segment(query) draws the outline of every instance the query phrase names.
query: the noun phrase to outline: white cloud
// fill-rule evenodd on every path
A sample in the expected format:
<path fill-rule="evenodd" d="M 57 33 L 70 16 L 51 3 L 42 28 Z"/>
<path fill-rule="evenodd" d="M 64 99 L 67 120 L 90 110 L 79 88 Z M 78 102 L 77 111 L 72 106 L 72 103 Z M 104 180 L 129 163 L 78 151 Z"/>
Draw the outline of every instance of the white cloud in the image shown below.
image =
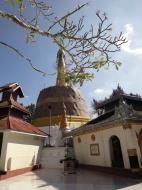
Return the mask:
<path fill-rule="evenodd" d="M 104 99 L 104 98 L 109 96 L 111 94 L 112 90 L 108 89 L 100 88 L 95 89 L 91 94 L 91 97 L 95 99 L 100 100 Z"/>
<path fill-rule="evenodd" d="M 124 33 L 124 36 L 127 38 L 128 42 L 122 45 L 122 50 L 129 53 L 136 55 L 142 55 L 142 48 L 141 47 L 139 48 L 135 48 L 135 49 L 131 47 L 132 41 L 132 37 L 134 33 L 134 30 L 132 25 L 130 24 L 126 24 L 125 27 L 126 33 Z"/>
<path fill-rule="evenodd" d="M 103 89 L 96 89 L 94 92 L 97 94 L 103 94 L 105 90 Z"/>

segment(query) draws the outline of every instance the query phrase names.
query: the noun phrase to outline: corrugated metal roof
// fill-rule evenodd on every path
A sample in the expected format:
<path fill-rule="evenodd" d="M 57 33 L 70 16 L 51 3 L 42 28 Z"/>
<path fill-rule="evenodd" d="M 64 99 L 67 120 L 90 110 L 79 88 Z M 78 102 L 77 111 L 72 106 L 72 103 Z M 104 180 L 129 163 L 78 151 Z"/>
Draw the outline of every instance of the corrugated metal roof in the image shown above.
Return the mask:
<path fill-rule="evenodd" d="M 38 128 L 25 121 L 21 119 L 10 116 L 2 118 L 0 120 L 0 129 L 9 129 L 21 132 L 23 132 L 32 134 L 44 136 L 48 136 L 49 135 Z"/>

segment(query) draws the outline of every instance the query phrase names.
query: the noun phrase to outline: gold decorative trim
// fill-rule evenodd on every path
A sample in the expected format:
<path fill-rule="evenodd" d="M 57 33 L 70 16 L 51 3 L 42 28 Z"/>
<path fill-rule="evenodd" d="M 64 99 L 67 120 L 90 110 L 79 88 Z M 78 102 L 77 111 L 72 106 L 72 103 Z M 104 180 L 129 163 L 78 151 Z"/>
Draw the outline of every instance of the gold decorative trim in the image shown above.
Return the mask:
<path fill-rule="evenodd" d="M 65 67 L 66 67 L 64 57 L 65 57 L 64 52 L 62 48 L 60 48 L 57 54 L 57 64 L 58 62 L 57 67 L 57 74 L 56 85 L 59 86 L 66 86 L 65 77 L 66 70 Z"/>
<path fill-rule="evenodd" d="M 86 123 L 91 120 L 89 119 L 91 118 L 88 118 L 77 116 L 66 116 L 68 125 L 75 123 L 79 123 L 81 124 Z M 43 118 L 38 118 L 33 120 L 32 123 L 33 124 L 36 126 L 41 127 L 50 125 L 50 117 L 41 117 Z M 62 116 L 52 116 L 51 119 L 51 125 L 59 125 L 62 119 Z"/>
<path fill-rule="evenodd" d="M 125 123 L 121 125 L 124 127 L 122 128 L 127 129 L 131 129 L 132 127 L 130 123 Z"/>
<path fill-rule="evenodd" d="M 136 149 L 127 149 L 128 155 L 129 156 L 137 156 L 137 152 Z"/>

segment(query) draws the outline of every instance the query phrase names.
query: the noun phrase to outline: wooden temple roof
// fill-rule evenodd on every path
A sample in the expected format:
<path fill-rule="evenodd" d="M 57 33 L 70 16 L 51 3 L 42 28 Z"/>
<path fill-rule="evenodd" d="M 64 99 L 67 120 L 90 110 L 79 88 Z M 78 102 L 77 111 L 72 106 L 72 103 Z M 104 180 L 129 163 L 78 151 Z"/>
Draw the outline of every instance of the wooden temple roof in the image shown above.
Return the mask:
<path fill-rule="evenodd" d="M 141 96 L 136 94 L 136 95 L 131 93 L 129 94 L 125 93 L 123 89 L 118 85 L 118 87 L 117 88 L 113 90 L 112 94 L 107 98 L 104 98 L 106 99 L 100 101 L 96 101 L 94 98 L 93 102 L 94 100 L 94 107 L 96 111 L 99 110 L 105 109 L 103 110 L 106 112 L 107 112 L 113 109 L 115 109 L 116 106 L 119 106 L 119 103 L 122 101 L 126 102 L 128 105 L 132 105 L 134 110 L 142 111 L 142 98 Z"/>
<path fill-rule="evenodd" d="M 17 102 L 17 97 L 19 96 L 20 98 L 24 97 L 23 91 L 22 90 L 18 83 L 10 83 L 0 87 L 0 93 L 2 93 L 2 98 L 0 102 L 0 129 L 3 130 L 9 129 L 13 131 L 15 131 L 33 134 L 36 135 L 45 136 L 43 137 L 47 136 L 47 134 L 41 130 L 29 123 L 24 120 L 24 116 L 30 113 L 29 112 L 24 106 Z"/>
<path fill-rule="evenodd" d="M 98 115 L 95 119 L 93 119 L 87 123 L 76 129 L 75 129 L 68 134 L 66 134 L 67 136 L 74 135 L 75 135 L 89 131 L 90 131 L 102 128 L 106 128 L 110 125 L 112 125 L 112 127 L 115 127 L 115 124 L 122 125 L 120 124 L 125 125 L 129 121 L 130 123 L 135 122 L 142 124 L 142 99 L 140 96 L 136 95 L 130 95 L 122 93 L 118 93 L 120 94 L 115 94 L 115 96 L 111 96 L 110 98 L 106 99 L 99 104 L 97 108 L 98 109 L 102 108 L 104 109 L 102 113 L 103 114 Z M 113 104 L 113 106 L 108 106 L 109 104 Z"/>
<path fill-rule="evenodd" d="M 18 83 L 14 82 L 15 83 L 9 83 L 5 85 L 0 87 L 0 94 L 2 92 L 9 91 L 13 92 L 18 91 L 18 94 L 21 98 L 24 97 L 24 94 L 21 88 Z"/>
<path fill-rule="evenodd" d="M 6 108 L 4 107 L 14 108 L 20 111 L 26 113 L 24 114 L 29 114 L 29 110 L 28 110 L 23 106 L 19 103 L 15 101 L 12 99 L 8 100 L 10 101 L 3 101 L 5 102 L 1 101 L 0 102 L 0 108 Z"/>
<path fill-rule="evenodd" d="M 142 102 L 142 97 L 135 95 L 123 94 L 119 94 L 119 95 L 106 99 L 103 101 L 98 102 L 96 106 L 96 109 L 99 109 L 107 105 L 108 104 L 115 104 L 113 103 L 117 101 L 120 100 L 120 98 L 127 100 L 131 101 L 129 102 L 137 101 Z"/>
<path fill-rule="evenodd" d="M 0 93 L 2 93 L 2 98 L 0 102 L 0 107 L 1 109 L 6 107 L 13 108 L 14 108 L 25 114 L 29 114 L 29 111 L 23 106 L 19 103 L 18 104 L 17 99 L 18 95 L 21 98 L 25 97 L 24 96 L 24 94 L 19 84 L 17 83 L 10 83 L 8 84 L 7 84 L 3 86 L 0 87 Z"/>

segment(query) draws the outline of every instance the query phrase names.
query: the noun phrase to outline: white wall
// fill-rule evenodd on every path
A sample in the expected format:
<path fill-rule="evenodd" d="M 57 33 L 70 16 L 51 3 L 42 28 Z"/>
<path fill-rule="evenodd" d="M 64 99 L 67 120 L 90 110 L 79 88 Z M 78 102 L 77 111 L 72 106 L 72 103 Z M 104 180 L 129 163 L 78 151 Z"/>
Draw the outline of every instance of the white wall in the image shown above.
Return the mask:
<path fill-rule="evenodd" d="M 63 168 L 63 162 L 61 165 L 60 160 L 65 158 L 65 147 L 56 147 L 50 148 L 52 147 L 46 148 L 48 147 L 44 148 L 43 148 L 41 156 L 40 163 L 41 163 L 43 168 Z"/>
<path fill-rule="evenodd" d="M 4 171 L 5 166 L 5 162 L 7 149 L 7 142 L 8 144 L 7 139 L 7 132 L 2 131 L 0 132 L 3 132 L 3 139 L 1 152 L 0 163 L 0 170 Z"/>
<path fill-rule="evenodd" d="M 115 135 L 119 138 L 121 146 L 122 153 L 123 157 L 124 165 L 125 168 L 130 168 L 129 160 L 127 150 L 127 140 L 126 136 L 125 131 L 122 126 L 118 126 L 118 127 L 109 128 L 104 130 L 96 131 L 85 134 L 79 136 L 75 136 L 74 138 L 74 142 L 75 154 L 76 158 L 79 162 L 80 164 L 95 165 L 102 166 L 111 167 L 110 146 L 110 140 L 111 136 Z M 95 144 L 95 143 L 99 144 L 100 154 L 101 155 L 90 155 L 90 144 Z M 92 141 L 91 139 L 91 135 L 94 134 L 96 138 L 95 137 L 95 141 Z M 78 137 L 82 138 L 81 139 L 81 143 L 78 143 Z"/>
<path fill-rule="evenodd" d="M 62 131 L 60 128 L 60 126 L 57 125 L 53 126 L 47 126 L 37 127 L 48 134 L 50 133 L 50 145 L 57 147 L 60 146 L 64 146 L 64 142 L 63 138 Z M 68 128 L 71 130 L 72 130 L 82 125 L 84 123 L 78 123 L 80 122 L 76 123 L 73 123 L 73 122 L 69 124 Z M 49 144 L 49 138 L 48 136 L 45 140 L 45 145 L 48 144 Z M 49 129 L 50 127 L 50 131 L 49 133 Z"/>
<path fill-rule="evenodd" d="M 39 129 L 40 129 L 48 134 L 49 134 L 49 132 L 51 137 L 49 137 L 48 136 L 45 140 L 45 144 L 44 142 L 45 146 L 47 144 L 49 144 L 49 139 L 50 138 L 50 145 L 53 146 L 63 146 L 64 144 L 63 138 L 62 136 L 62 132 L 60 128 L 58 128 L 60 127 L 56 125 L 54 126 L 50 126 L 50 132 L 49 131 L 49 126 L 39 127 Z"/>
<path fill-rule="evenodd" d="M 3 145 L 4 143 L 3 152 L 4 153 L 3 156 L 2 161 L 0 165 L 0 169 L 5 170 L 3 171 L 12 170 L 28 167 L 29 167 L 37 163 L 38 163 L 39 158 L 39 154 L 40 154 L 43 142 L 43 138 L 41 137 L 17 133 L 7 132 L 5 132 L 4 135 L 4 140 Z M 5 148 L 5 152 L 4 150 Z"/>

